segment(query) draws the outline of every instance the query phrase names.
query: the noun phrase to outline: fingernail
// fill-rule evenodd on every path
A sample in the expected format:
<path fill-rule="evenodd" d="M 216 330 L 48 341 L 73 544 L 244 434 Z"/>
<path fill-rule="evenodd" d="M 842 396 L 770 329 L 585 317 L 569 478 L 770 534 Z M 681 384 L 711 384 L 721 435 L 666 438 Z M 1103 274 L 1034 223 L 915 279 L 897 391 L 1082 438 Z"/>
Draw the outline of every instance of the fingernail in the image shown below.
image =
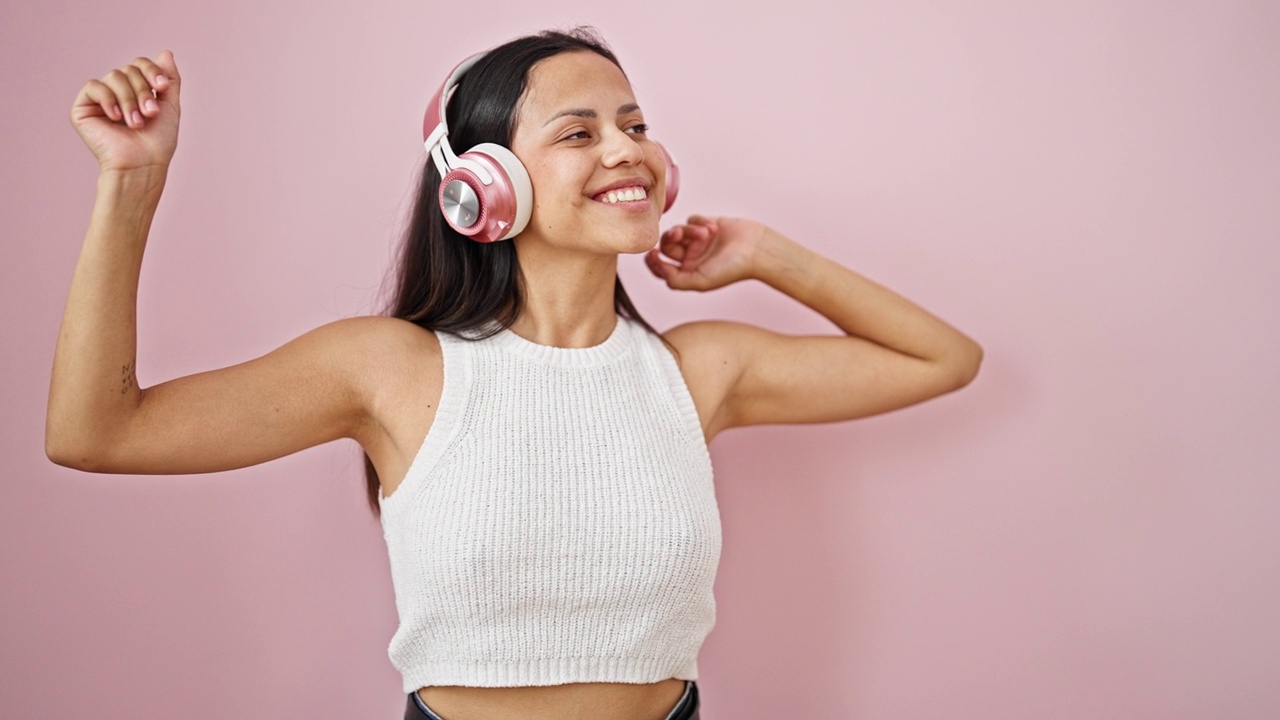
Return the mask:
<path fill-rule="evenodd" d="M 140 112 L 134 109 L 131 116 L 134 124 L 139 125 L 143 124 L 143 118 Z"/>
<path fill-rule="evenodd" d="M 113 117 L 123 117 L 119 106 L 117 104 L 112 106 L 112 113 Z"/>
<path fill-rule="evenodd" d="M 155 79 L 157 84 L 166 83 L 168 82 L 168 78 L 162 74 L 158 74 Z"/>
<path fill-rule="evenodd" d="M 143 103 L 144 109 L 150 112 L 155 112 L 157 109 L 157 105 L 154 99 L 150 98 L 146 98 Z"/>

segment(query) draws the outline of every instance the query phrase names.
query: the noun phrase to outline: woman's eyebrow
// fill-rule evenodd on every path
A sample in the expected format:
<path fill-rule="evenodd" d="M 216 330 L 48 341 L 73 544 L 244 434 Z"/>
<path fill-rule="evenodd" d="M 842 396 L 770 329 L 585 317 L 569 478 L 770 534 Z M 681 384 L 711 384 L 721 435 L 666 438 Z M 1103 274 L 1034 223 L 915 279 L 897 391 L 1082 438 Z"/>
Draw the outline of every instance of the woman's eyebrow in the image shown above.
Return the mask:
<path fill-rule="evenodd" d="M 560 117 L 570 116 L 594 119 L 599 117 L 595 110 L 586 108 L 571 108 L 559 112 L 553 116 L 544 123 L 544 127 Z M 637 111 L 640 107 L 635 103 L 628 103 L 618 107 L 617 114 L 620 115 Z"/>

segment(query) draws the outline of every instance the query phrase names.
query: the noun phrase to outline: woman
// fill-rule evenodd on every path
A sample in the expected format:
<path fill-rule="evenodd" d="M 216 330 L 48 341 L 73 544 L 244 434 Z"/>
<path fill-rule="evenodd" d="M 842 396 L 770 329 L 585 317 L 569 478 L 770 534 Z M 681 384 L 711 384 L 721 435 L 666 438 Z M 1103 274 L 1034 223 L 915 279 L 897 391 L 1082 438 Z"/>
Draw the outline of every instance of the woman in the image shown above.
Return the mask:
<path fill-rule="evenodd" d="M 706 445 L 722 430 L 755 424 L 832 422 L 887 412 L 958 389 L 975 377 L 983 352 L 975 342 L 918 306 L 755 221 L 695 216 L 659 234 L 659 219 L 676 179 L 664 150 L 649 137 L 640 108 L 616 59 L 598 38 L 582 30 L 518 38 L 489 52 L 451 78 L 436 100 L 445 117 L 428 119 L 423 179 L 400 270 L 400 285 L 390 316 L 347 318 L 316 328 L 258 359 L 140 389 L 134 379 L 136 292 L 144 245 L 176 145 L 182 82 L 171 53 L 137 60 L 83 86 L 72 107 L 71 121 L 100 163 L 97 199 L 70 293 L 54 362 L 46 434 L 46 454 L 58 464 L 95 472 L 176 474 L 220 471 L 253 465 L 336 439 L 354 438 L 365 451 L 371 502 L 385 529 L 401 623 L 389 650 L 408 692 L 406 717 L 457 720 L 654 720 L 698 717 L 696 654 L 715 618 L 711 590 L 721 542 Z M 754 277 L 831 319 L 845 334 L 797 338 L 734 322 L 692 322 L 659 334 L 642 321 L 616 277 L 617 256 L 645 252 L 648 268 L 673 289 L 709 290 Z M 456 197 L 441 200 L 441 176 L 458 168 L 450 151 L 495 143 L 519 168 L 490 171 L 495 177 L 528 173 L 523 219 L 473 243 Z"/>

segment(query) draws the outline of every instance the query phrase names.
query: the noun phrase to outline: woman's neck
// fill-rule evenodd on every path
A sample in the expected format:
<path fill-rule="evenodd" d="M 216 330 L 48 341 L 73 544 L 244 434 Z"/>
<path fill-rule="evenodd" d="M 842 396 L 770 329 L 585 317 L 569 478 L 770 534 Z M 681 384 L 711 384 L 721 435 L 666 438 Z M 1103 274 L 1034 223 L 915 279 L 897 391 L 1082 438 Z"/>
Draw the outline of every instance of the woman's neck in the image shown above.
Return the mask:
<path fill-rule="evenodd" d="M 571 252 L 539 246 L 516 245 L 524 283 L 524 304 L 520 315 L 510 328 L 516 334 L 534 343 L 557 347 L 575 348 L 590 347 L 605 342 L 617 323 L 614 299 L 618 256 Z"/>

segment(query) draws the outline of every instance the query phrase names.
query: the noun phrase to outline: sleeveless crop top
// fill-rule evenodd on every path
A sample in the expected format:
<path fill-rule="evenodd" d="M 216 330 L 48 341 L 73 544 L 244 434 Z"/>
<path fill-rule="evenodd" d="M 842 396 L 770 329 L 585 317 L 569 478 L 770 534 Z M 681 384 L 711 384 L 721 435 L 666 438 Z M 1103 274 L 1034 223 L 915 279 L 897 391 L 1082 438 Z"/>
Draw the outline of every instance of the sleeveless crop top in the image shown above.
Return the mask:
<path fill-rule="evenodd" d="M 387 650 L 407 693 L 432 685 L 504 687 L 591 682 L 651 683 L 670 678 L 697 680 L 697 653 L 716 621 L 712 588 L 721 553 L 721 528 L 708 450 L 691 396 L 675 360 L 660 338 L 621 316 L 606 342 L 589 348 L 559 348 L 535 344 L 508 330 L 478 341 L 439 332 L 445 375 L 435 418 L 400 487 L 379 502 L 400 624 Z"/>

